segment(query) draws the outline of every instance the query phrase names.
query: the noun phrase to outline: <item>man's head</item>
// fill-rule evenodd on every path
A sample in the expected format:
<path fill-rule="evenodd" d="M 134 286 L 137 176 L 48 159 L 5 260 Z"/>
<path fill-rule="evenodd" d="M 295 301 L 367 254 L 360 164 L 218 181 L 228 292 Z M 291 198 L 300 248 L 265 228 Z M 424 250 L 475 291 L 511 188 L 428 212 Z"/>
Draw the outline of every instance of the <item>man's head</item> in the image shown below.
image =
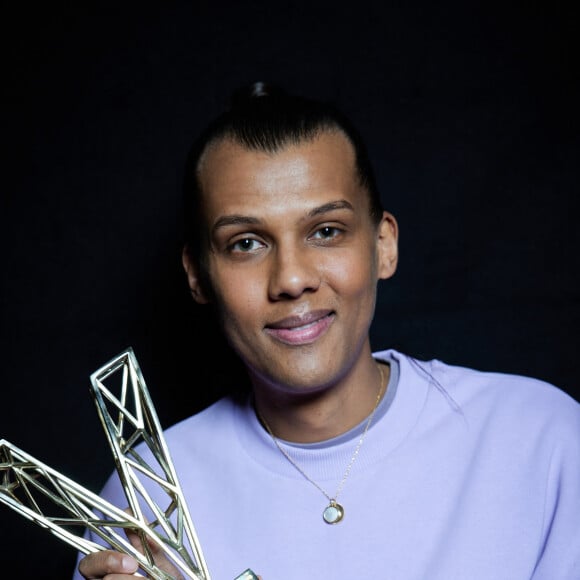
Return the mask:
<path fill-rule="evenodd" d="M 197 239 L 182 255 L 192 295 L 198 303 L 213 303 L 226 336 L 250 372 L 254 385 L 269 385 L 275 389 L 288 389 L 288 393 L 315 393 L 357 369 L 366 377 L 377 371 L 371 357 L 368 332 L 374 312 L 378 279 L 387 279 L 395 273 L 397 258 L 397 225 L 393 216 L 381 209 L 370 173 L 360 173 L 360 155 L 344 127 L 323 114 L 327 107 L 299 99 L 300 105 L 266 101 L 272 97 L 254 97 L 258 102 L 245 105 L 244 115 L 234 123 L 218 119 L 195 156 L 193 192 L 198 226 Z"/>
<path fill-rule="evenodd" d="M 332 104 L 286 93 L 280 89 L 259 82 L 234 92 L 231 102 L 231 107 L 212 121 L 199 136 L 192 148 L 189 156 L 184 184 L 185 240 L 191 257 L 204 271 L 207 254 L 207 230 L 202 206 L 203 197 L 199 177 L 207 152 L 221 142 L 229 140 L 248 150 L 275 153 L 289 145 L 310 141 L 321 133 L 339 131 L 348 139 L 354 150 L 357 179 L 368 195 L 370 215 L 374 222 L 380 222 L 383 209 L 372 166 L 364 143 L 359 133 L 347 117 Z"/>

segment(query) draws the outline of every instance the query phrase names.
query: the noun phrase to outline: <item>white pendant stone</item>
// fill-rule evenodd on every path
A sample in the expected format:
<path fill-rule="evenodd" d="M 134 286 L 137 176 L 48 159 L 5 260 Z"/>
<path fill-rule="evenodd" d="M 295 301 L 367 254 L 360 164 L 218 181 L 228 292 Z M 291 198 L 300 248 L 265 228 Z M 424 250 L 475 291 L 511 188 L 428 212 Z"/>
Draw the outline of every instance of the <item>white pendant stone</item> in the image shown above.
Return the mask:
<path fill-rule="evenodd" d="M 344 510 L 342 506 L 334 501 L 332 501 L 325 509 L 323 513 L 323 518 L 326 523 L 331 524 L 335 524 L 339 522 L 343 519 L 344 514 Z"/>

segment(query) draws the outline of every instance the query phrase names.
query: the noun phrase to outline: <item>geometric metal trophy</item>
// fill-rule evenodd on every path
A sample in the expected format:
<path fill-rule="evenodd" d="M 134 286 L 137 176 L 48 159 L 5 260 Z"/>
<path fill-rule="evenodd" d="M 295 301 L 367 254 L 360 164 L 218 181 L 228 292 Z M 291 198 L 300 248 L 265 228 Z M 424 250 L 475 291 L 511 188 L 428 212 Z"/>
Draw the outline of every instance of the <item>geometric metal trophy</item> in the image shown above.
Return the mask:
<path fill-rule="evenodd" d="M 157 415 L 132 348 L 128 348 L 90 376 L 91 390 L 101 422 L 107 436 L 128 504 L 128 511 L 120 509 L 6 441 L 0 439 L 0 501 L 49 531 L 81 552 L 86 554 L 105 549 L 101 544 L 90 540 L 82 535 L 85 530 L 90 530 L 114 549 L 134 557 L 142 570 L 155 580 L 171 580 L 175 578 L 156 566 L 151 545 L 163 553 L 184 578 L 195 580 L 211 580 L 189 511 L 169 453 Z M 134 448 L 144 442 L 154 459 L 148 463 Z M 248 568 L 234 580 L 257 580 L 257 576 Z M 140 539 L 140 549 L 135 548 L 127 538 L 125 531 L 133 532 Z M 156 499 L 152 498 L 143 480 L 156 490 Z"/>

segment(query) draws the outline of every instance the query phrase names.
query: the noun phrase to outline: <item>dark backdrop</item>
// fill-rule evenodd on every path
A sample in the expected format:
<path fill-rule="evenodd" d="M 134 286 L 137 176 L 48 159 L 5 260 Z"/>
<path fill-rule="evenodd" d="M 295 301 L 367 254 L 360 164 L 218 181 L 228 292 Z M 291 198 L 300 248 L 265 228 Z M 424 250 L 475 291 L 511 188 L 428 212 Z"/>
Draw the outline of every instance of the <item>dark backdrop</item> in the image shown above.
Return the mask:
<path fill-rule="evenodd" d="M 1 205 L 3 259 L 0 322 L 0 435 L 96 492 L 114 467 L 88 391 L 89 374 L 129 345 L 134 347 L 164 427 L 209 403 L 240 373 L 236 365 L 221 361 L 217 333 L 208 316 L 191 304 L 180 268 L 180 189 L 184 161 L 193 136 L 225 103 L 231 88 L 256 79 L 278 82 L 292 90 L 335 101 L 358 123 L 371 148 L 385 205 L 400 220 L 401 265 L 393 281 L 383 282 L 372 336 L 374 348 L 393 346 L 419 358 L 437 357 L 452 363 L 530 375 L 555 383 L 578 400 L 578 278 L 578 70 L 573 43 L 574 19 L 560 4 L 445 2 L 167 2 L 148 3 L 28 4 L 2 8 L 3 158 Z M 73 570 L 73 550 L 0 504 L 0 562 L 4 573 L 19 570 L 23 578 L 68 578 Z"/>

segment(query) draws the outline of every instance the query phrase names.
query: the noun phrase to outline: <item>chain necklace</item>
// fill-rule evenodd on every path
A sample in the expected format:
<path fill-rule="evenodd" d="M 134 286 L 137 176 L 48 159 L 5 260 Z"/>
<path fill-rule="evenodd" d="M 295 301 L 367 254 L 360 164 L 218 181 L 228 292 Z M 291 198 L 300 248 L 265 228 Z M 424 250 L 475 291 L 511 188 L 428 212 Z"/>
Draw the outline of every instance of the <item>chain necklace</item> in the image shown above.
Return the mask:
<path fill-rule="evenodd" d="M 350 459 L 343 476 L 333 497 L 316 482 L 310 477 L 306 473 L 282 446 L 277 438 L 272 431 L 269 425 L 260 412 L 256 410 L 258 417 L 266 428 L 269 434 L 277 448 L 291 464 L 307 481 L 313 485 L 329 500 L 329 504 L 324 510 L 322 516 L 324 521 L 328 524 L 337 524 L 344 518 L 344 507 L 337 501 L 340 493 L 350 473 L 352 467 L 357 457 L 366 435 L 369 429 L 382 396 L 385 377 L 382 364 L 378 364 L 378 369 L 381 377 L 377 396 L 374 407 L 369 415 L 362 433 L 353 454 Z"/>

